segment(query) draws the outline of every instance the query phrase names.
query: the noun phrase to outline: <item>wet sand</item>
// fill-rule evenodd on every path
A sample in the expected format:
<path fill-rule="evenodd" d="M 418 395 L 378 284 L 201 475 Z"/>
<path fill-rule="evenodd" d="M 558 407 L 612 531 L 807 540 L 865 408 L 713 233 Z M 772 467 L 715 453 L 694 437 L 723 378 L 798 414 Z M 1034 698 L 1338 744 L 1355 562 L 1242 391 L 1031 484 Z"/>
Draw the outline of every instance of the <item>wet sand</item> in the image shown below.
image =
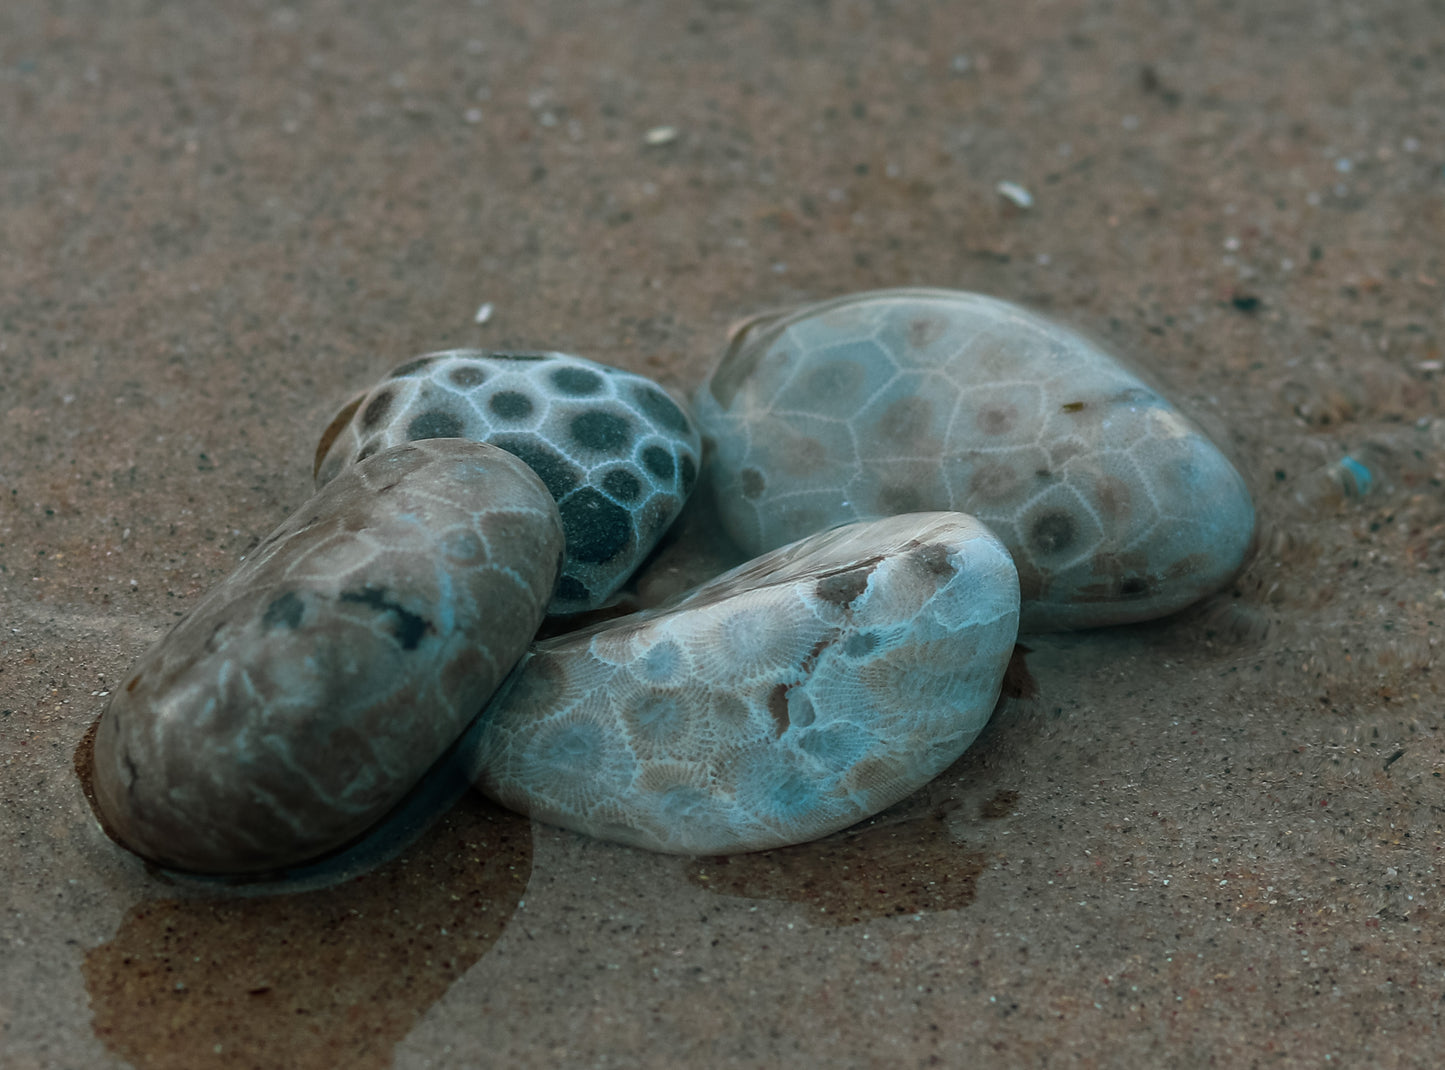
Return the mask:
<path fill-rule="evenodd" d="M 0 7 L 0 911 L 0 1066 L 315 1067 L 922 1065 L 1432 1065 L 1439 1049 L 1445 927 L 1437 868 L 1445 800 L 1439 657 L 1445 606 L 1445 421 L 1441 414 L 1445 273 L 1445 19 L 1417 2 L 1158 5 L 1141 0 L 954 4 L 667 2 L 265 6 L 51 5 L 21 0 Z M 334 412 L 393 365 L 424 351 L 467 345 L 561 349 L 642 372 L 684 392 L 703 379 L 734 321 L 766 309 L 866 289 L 911 284 L 979 290 L 1052 314 L 1130 360 L 1213 433 L 1249 479 L 1262 520 L 1256 557 L 1229 591 L 1178 618 L 1143 626 L 1029 639 L 993 722 L 969 752 L 931 786 L 863 827 L 813 845 L 726 860 L 661 857 L 529 824 L 470 795 L 400 857 L 339 889 L 260 897 L 168 879 L 113 846 L 93 819 L 74 766 L 77 747 L 130 662 L 310 493 L 312 450 Z M 645 602 L 720 565 L 724 558 L 698 521 L 638 587 Z"/>

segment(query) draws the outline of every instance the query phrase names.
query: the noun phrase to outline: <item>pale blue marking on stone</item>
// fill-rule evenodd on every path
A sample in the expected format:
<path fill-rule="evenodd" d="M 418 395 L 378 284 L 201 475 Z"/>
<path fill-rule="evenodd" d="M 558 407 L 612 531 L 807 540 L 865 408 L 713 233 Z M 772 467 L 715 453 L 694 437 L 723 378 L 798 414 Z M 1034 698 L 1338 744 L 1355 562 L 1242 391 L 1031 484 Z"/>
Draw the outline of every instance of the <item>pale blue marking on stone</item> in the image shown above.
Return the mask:
<path fill-rule="evenodd" d="M 535 644 L 484 716 L 472 767 L 481 790 L 506 806 L 590 835 L 666 852 L 701 855 L 756 850 L 814 839 L 865 818 L 914 791 L 959 756 L 981 731 L 995 705 L 1018 627 L 1017 572 L 1002 545 L 977 520 L 955 513 L 924 513 L 854 524 L 818 534 L 726 573 L 668 606 Z M 693 666 L 685 679 L 657 682 L 659 652 L 672 648 Z"/>

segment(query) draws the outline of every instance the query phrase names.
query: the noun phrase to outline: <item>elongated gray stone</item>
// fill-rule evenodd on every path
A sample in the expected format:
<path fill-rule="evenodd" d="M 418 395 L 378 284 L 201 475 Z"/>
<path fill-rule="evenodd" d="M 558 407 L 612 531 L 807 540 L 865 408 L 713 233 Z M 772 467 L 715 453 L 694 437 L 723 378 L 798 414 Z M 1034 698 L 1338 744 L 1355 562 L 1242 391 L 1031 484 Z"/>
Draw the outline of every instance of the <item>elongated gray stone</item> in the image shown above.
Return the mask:
<path fill-rule="evenodd" d="M 638 566 L 679 513 L 696 480 L 700 458 L 700 438 L 687 409 L 649 378 L 562 353 L 455 350 L 426 355 L 396 368 L 387 379 L 343 408 L 323 435 L 314 460 L 318 486 L 326 484 L 353 461 L 400 442 L 456 436 L 488 442 L 515 454 L 534 468 L 558 502 L 567 542 L 567 558 L 549 612 L 573 613 L 601 607 Z"/>
<path fill-rule="evenodd" d="M 976 520 L 956 513 L 931 513 L 854 524 L 804 539 L 722 575 L 669 606 L 533 645 L 513 678 L 484 714 L 473 768 L 481 790 L 508 807 L 593 836 L 665 852 L 707 854 L 757 850 L 814 839 L 874 814 L 916 789 L 954 761 L 979 734 L 995 705 L 1018 625 L 1017 574 L 1003 546 Z"/>
<path fill-rule="evenodd" d="M 347 469 L 290 517 L 134 666 L 107 704 L 95 739 L 93 783 L 99 808 L 112 833 L 135 852 L 164 865 L 199 872 L 254 873 L 293 865 L 348 843 L 389 811 L 463 732 L 523 652 L 540 623 L 560 567 L 564 537 L 554 501 L 532 469 L 501 449 L 455 438 L 394 447 Z"/>
<path fill-rule="evenodd" d="M 1225 585 L 1243 565 L 1253 534 L 1254 512 L 1246 486 L 1233 466 L 1199 429 L 1135 375 L 1085 339 L 1021 308 L 980 294 L 914 288 L 858 294 L 755 320 L 736 334 L 711 378 L 696 394 L 694 410 L 712 449 L 708 472 L 726 528 L 753 555 L 838 523 L 920 509 L 956 509 L 982 519 L 1010 549 L 1021 576 L 1023 630 L 1087 627 L 1148 619 L 1179 609 Z"/>

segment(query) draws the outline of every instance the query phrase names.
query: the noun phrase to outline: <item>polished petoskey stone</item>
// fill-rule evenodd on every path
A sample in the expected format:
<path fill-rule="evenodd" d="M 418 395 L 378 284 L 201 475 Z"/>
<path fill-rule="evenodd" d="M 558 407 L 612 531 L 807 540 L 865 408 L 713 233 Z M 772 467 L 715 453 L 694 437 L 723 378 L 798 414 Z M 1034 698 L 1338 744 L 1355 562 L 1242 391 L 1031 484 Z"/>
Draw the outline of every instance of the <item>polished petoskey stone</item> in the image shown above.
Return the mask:
<path fill-rule="evenodd" d="M 979 517 L 998 535 L 1015 559 L 1023 593 L 1022 627 L 1027 630 L 1088 627 L 1148 619 L 1177 610 L 1224 586 L 1243 565 L 1255 525 L 1251 499 L 1240 475 L 1215 445 L 1171 404 L 1114 359 L 1078 335 L 1013 304 L 980 295 L 946 290 L 903 289 L 853 295 L 754 320 L 736 333 L 717 368 L 695 396 L 696 417 L 712 447 L 708 473 L 725 526 L 748 553 L 759 553 L 840 522 L 923 509 L 954 509 Z"/>
<path fill-rule="evenodd" d="M 566 536 L 567 558 L 549 612 L 574 613 L 599 607 L 623 584 L 675 519 L 697 479 L 700 456 L 700 437 L 688 412 L 659 385 L 642 376 L 562 353 L 453 350 L 422 356 L 395 369 L 386 380 L 343 408 L 322 436 L 315 456 L 317 486 L 326 484 L 351 463 L 400 442 L 456 437 L 491 443 L 517 456 L 536 471 L 558 503 Z"/>
<path fill-rule="evenodd" d="M 140 855 L 174 868 L 211 873 L 252 873 L 289 867 L 345 845 L 385 816 L 450 748 L 521 656 L 541 620 L 561 564 L 563 537 L 555 503 L 531 468 L 494 446 L 454 439 L 395 446 L 348 468 L 315 494 L 134 664 L 105 707 L 95 738 L 92 781 L 99 811 L 115 837 Z"/>
<path fill-rule="evenodd" d="M 996 702 L 1018 627 L 1018 579 L 1008 553 L 981 523 L 958 513 L 929 513 L 853 524 L 807 538 L 725 573 L 671 605 L 535 644 L 479 722 L 474 778 L 486 795 L 541 820 L 612 841 L 673 853 L 710 854 L 757 850 L 811 840 L 870 816 L 909 794 L 951 764 L 980 733 Z"/>

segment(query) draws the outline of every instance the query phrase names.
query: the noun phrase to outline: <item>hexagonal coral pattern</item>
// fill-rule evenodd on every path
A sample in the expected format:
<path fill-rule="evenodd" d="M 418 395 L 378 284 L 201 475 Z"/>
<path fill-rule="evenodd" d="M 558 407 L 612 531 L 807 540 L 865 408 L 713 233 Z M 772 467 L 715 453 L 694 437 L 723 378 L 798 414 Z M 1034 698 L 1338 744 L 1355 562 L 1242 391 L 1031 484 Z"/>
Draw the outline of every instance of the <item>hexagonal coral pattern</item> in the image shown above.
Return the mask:
<path fill-rule="evenodd" d="M 810 537 L 726 573 L 672 605 L 533 645 L 506 690 L 486 709 L 472 766 L 481 790 L 509 807 L 590 835 L 665 852 L 707 854 L 755 850 L 810 840 L 863 819 L 912 792 L 954 761 L 980 732 L 992 712 L 1018 628 L 1018 577 L 1005 549 L 979 522 L 957 513 L 929 513 L 855 524 Z"/>
<path fill-rule="evenodd" d="M 705 435 L 714 445 L 708 471 L 727 530 L 750 552 L 758 553 L 834 524 L 913 510 L 953 508 L 981 518 L 1008 547 L 1020 572 L 1025 630 L 1085 627 L 1148 619 L 1180 608 L 1224 585 L 1241 568 L 1252 539 L 1255 513 L 1243 479 L 1205 435 L 1143 381 L 1083 338 L 1021 308 L 982 295 L 940 290 L 892 290 L 855 295 L 752 321 L 736 334 L 713 376 L 696 394 L 695 410 Z"/>
<path fill-rule="evenodd" d="M 317 486 L 325 485 L 349 464 L 400 442 L 456 437 L 491 443 L 517 456 L 536 471 L 558 502 L 567 542 L 567 558 L 549 613 L 581 612 L 602 605 L 631 574 L 676 517 L 696 481 L 700 456 L 699 436 L 690 414 L 661 387 L 645 377 L 566 354 L 456 350 L 429 354 L 401 365 L 383 382 L 344 407 L 324 433 L 315 456 Z"/>
<path fill-rule="evenodd" d="M 294 865 L 333 850 L 366 830 L 396 805 L 455 741 L 516 663 L 541 620 L 562 559 L 563 537 L 555 504 L 536 475 L 518 459 L 490 445 L 453 439 L 396 446 L 347 469 L 287 519 L 134 665 L 106 705 L 95 740 L 93 780 L 98 806 L 116 836 L 139 854 L 175 868 L 218 873 L 259 872 Z"/>

